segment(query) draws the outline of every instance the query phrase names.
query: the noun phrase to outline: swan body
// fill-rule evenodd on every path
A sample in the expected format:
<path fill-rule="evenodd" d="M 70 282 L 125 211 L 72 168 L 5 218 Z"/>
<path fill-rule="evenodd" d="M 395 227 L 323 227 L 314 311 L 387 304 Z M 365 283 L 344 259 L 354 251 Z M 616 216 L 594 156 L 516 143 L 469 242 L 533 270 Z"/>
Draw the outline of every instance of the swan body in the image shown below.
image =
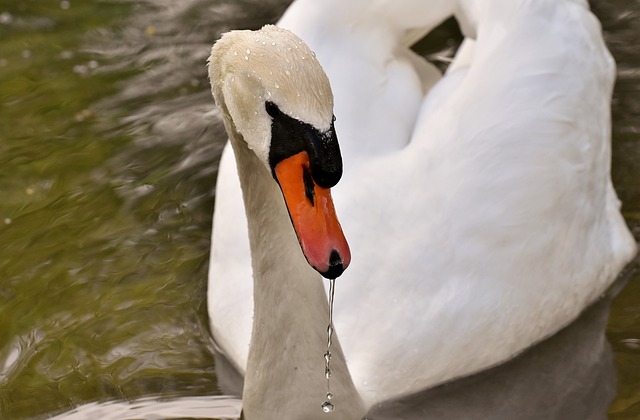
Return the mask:
<path fill-rule="evenodd" d="M 335 98 L 335 124 L 344 162 L 344 177 L 331 192 L 352 254 L 351 265 L 337 282 L 334 321 L 338 338 L 336 370 L 332 383 L 344 382 L 338 393 L 355 407 L 338 418 L 359 418 L 377 402 L 402 396 L 502 363 L 568 324 L 601 295 L 637 250 L 619 210 L 619 203 L 610 179 L 610 97 L 616 68 L 602 38 L 600 26 L 584 1 L 471 0 L 419 2 L 377 2 L 336 13 L 331 1 L 296 0 L 278 24 L 293 31 L 311 47 L 329 77 Z M 268 119 L 263 112 L 230 115 L 228 108 L 242 91 L 218 98 L 215 86 L 224 77 L 219 71 L 221 57 L 213 55 L 209 71 L 233 146 L 225 150 L 220 165 L 214 221 L 208 299 L 212 331 L 219 349 L 245 377 L 245 412 L 258 413 L 262 407 L 280 404 L 297 419 L 319 417 L 296 406 L 296 400 L 316 410 L 324 392 L 322 358 L 327 309 L 321 276 L 306 264 L 276 184 L 265 169 L 264 156 L 269 147 Z M 242 73 L 261 72 L 260 78 L 251 78 L 257 97 L 244 99 L 254 107 L 263 107 L 268 95 L 283 111 L 322 130 L 329 126 L 333 100 L 327 92 L 308 103 L 299 103 L 298 94 L 309 95 L 304 83 L 277 84 L 268 72 L 287 72 L 285 63 L 303 58 L 267 48 L 269 69 L 256 69 L 250 57 L 226 55 Z M 454 13 L 468 38 L 443 78 L 405 47 L 416 33 L 424 33 Z M 228 37 L 226 41 L 240 52 L 281 30 L 267 27 L 245 38 Z M 242 143 L 237 127 L 256 136 Z M 302 377 L 291 373 L 306 369 L 311 373 Z"/>

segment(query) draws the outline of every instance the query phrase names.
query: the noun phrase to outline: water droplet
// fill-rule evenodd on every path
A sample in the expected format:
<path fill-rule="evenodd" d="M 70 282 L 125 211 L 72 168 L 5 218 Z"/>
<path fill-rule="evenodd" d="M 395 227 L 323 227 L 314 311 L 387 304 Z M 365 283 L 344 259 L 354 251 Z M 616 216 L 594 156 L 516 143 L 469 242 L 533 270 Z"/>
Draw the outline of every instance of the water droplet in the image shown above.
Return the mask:
<path fill-rule="evenodd" d="M 70 8 L 70 2 L 66 0 L 64 0 L 60 2 L 60 7 L 64 10 L 66 10 Z"/>
<path fill-rule="evenodd" d="M 234 55 L 237 56 L 238 54 L 238 52 L 236 51 L 234 51 Z"/>
<path fill-rule="evenodd" d="M 286 70 L 285 73 L 287 76 L 290 76 L 291 74 L 289 70 Z"/>
<path fill-rule="evenodd" d="M 248 54 L 250 54 L 250 49 L 246 49 L 246 54 L 250 55 Z"/>
<path fill-rule="evenodd" d="M 248 55 L 247 57 L 245 54 L 244 59 L 248 61 Z"/>
<path fill-rule="evenodd" d="M 276 42 L 272 42 L 271 44 L 272 46 L 276 46 Z"/>
<path fill-rule="evenodd" d="M 5 224 L 8 225 L 12 223 L 12 219 L 10 218 L 5 218 L 4 221 Z"/>
<path fill-rule="evenodd" d="M 276 89 L 279 89 L 280 87 L 280 85 L 276 83 L 275 86 Z"/>
<path fill-rule="evenodd" d="M 326 394 L 327 400 L 331 400 L 334 397 L 330 390 L 330 380 L 332 372 L 330 368 L 332 337 L 334 329 L 333 324 L 333 312 L 335 288 L 335 279 L 330 279 L 329 294 L 329 321 L 327 329 L 327 347 L 324 355 L 325 363 L 325 376 L 327 383 L 327 390 Z M 329 401 L 325 401 L 322 406 L 324 412 L 327 413 L 333 411 L 334 407 Z"/>
<path fill-rule="evenodd" d="M 334 407 L 332 403 L 328 401 L 325 401 L 321 406 L 324 413 L 329 413 L 333 411 L 335 407 Z"/>

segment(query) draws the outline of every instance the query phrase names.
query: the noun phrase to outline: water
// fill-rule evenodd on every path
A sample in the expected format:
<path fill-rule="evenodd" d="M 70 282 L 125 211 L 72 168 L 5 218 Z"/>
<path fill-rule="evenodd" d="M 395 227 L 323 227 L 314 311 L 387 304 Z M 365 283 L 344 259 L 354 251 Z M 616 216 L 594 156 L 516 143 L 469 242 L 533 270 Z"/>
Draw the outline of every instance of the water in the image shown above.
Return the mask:
<path fill-rule="evenodd" d="M 330 384 L 332 373 L 330 367 L 332 338 L 334 330 L 333 319 L 334 298 L 335 292 L 335 279 L 329 279 L 329 290 L 328 294 L 329 298 L 329 317 L 327 331 L 327 348 L 324 355 L 325 363 L 325 375 L 327 383 L 326 398 L 321 407 L 325 413 L 333 412 L 335 406 L 329 401 L 333 399 L 333 394 L 331 393 Z"/>
<path fill-rule="evenodd" d="M 187 398 L 219 394 L 204 302 L 216 166 L 226 135 L 220 121 L 208 113 L 213 108 L 204 63 L 214 40 L 231 28 L 257 28 L 268 22 L 276 22 L 287 1 L 137 0 L 30 1 L 0 0 L 0 283 L 0 419 L 41 418 L 100 400 L 106 408 L 127 400 L 150 398 L 189 403 Z M 593 1 L 605 29 L 608 44 L 618 62 L 619 74 L 613 105 L 614 131 L 613 177 L 628 225 L 640 236 L 640 71 L 640 51 L 634 41 L 640 38 L 640 6 L 631 1 Z M 640 419 L 640 276 L 635 273 L 610 307 L 600 307 L 609 317 L 606 333 L 613 349 L 617 394 L 608 412 L 613 419 Z M 569 347 L 565 354 L 554 346 L 546 346 L 570 361 L 594 344 L 580 341 L 584 334 L 556 337 Z M 450 31 L 443 30 L 421 48 L 438 58 L 456 45 Z M 425 396 L 416 406 L 434 402 L 434 396 Z M 594 380 L 574 371 L 575 381 Z M 450 392 L 464 382 L 437 392 Z"/>
<path fill-rule="evenodd" d="M 50 420 L 90 420 L 97 419 L 102 420 L 145 419 L 188 418 L 209 418 L 214 417 L 222 419 L 240 419 L 242 403 L 239 398 L 219 397 L 184 397 L 173 400 L 160 401 L 154 397 L 144 398 L 134 401 L 113 401 L 101 403 L 90 403 L 76 408 L 70 411 L 51 418 Z"/>

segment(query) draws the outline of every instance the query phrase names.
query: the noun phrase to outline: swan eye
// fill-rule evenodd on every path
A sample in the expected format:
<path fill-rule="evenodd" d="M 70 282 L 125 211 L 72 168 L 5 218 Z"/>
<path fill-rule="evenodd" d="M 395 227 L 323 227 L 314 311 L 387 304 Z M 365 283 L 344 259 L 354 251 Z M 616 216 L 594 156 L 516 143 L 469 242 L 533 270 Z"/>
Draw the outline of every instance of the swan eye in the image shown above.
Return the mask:
<path fill-rule="evenodd" d="M 273 118 L 275 118 L 281 114 L 281 111 L 277 105 L 270 101 L 265 102 L 265 108 L 268 114 Z"/>

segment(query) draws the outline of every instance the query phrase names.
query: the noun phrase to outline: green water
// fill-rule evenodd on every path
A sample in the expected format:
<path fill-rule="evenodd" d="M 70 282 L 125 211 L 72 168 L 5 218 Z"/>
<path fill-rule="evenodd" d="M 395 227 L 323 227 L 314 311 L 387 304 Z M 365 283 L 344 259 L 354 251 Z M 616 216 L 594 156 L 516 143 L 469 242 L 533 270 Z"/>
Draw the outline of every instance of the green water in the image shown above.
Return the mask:
<path fill-rule="evenodd" d="M 91 53 L 91 42 L 99 43 L 102 37 L 123 37 L 121 25 L 132 9 L 132 4 L 100 1 L 72 2 L 66 11 L 57 1 L 0 2 L 0 13 L 10 13 L 13 23 L 0 26 L 0 135 L 0 192 L 0 360 L 6 364 L 0 376 L 0 418 L 22 418 L 57 410 L 95 399 L 131 398 L 151 394 L 205 395 L 217 393 L 204 306 L 210 223 L 213 200 L 214 171 L 195 167 L 178 170 L 185 145 L 173 143 L 141 144 L 134 132 L 146 129 L 121 119 L 143 105 L 140 101 L 121 101 L 121 108 L 111 109 L 99 103 L 122 88 L 120 82 L 152 68 L 152 62 L 140 67 L 118 67 L 108 55 Z"/>
<path fill-rule="evenodd" d="M 207 119 L 206 112 L 213 107 L 204 68 L 208 49 L 219 33 L 235 27 L 256 27 L 276 20 L 287 2 L 270 0 L 247 8 L 251 1 L 186 1 L 171 9 L 172 1 L 0 1 L 0 419 L 20 419 L 62 411 L 84 402 L 154 395 L 169 396 L 210 395 L 218 393 L 206 316 L 205 293 L 216 167 L 225 136 L 219 122 Z M 595 7 L 609 32 L 607 39 L 621 70 L 614 103 L 614 181 L 624 205 L 625 216 L 637 234 L 640 230 L 640 61 L 634 40 L 640 39 L 639 6 L 627 17 L 620 17 L 626 2 L 596 2 Z M 615 301 L 608 329 L 618 374 L 618 396 L 611 409 L 611 418 L 640 418 L 640 276 L 635 275 Z"/>

